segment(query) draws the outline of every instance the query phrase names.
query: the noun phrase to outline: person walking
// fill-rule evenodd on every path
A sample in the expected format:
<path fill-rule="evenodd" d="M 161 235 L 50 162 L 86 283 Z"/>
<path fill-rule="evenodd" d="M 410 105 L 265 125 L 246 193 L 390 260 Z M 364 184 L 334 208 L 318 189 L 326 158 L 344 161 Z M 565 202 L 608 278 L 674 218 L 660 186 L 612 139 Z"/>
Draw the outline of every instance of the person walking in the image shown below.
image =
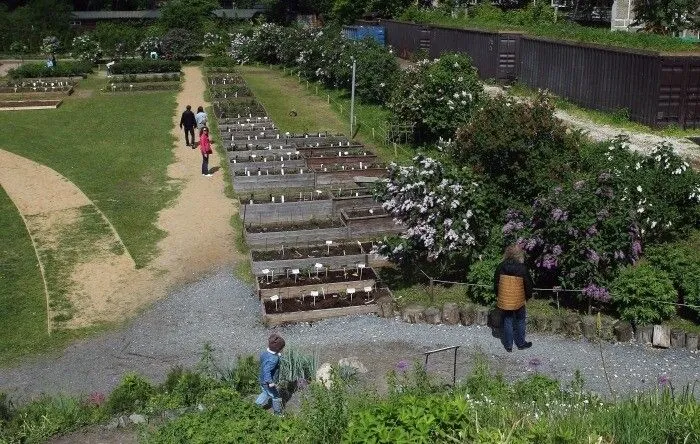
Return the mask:
<path fill-rule="evenodd" d="M 202 130 L 207 126 L 208 120 L 207 115 L 202 106 L 199 106 L 195 115 L 196 123 L 197 127 L 199 130 L 199 134 L 201 137 L 202 133 Z"/>
<path fill-rule="evenodd" d="M 52 65 L 52 66 L 54 69 L 57 68 L 57 60 L 55 54 L 52 53 L 51 57 Z"/>
<path fill-rule="evenodd" d="M 526 324 L 526 301 L 531 298 L 533 286 L 532 280 L 524 261 L 524 250 L 519 246 L 514 244 L 507 247 L 504 253 L 503 260 L 496 269 L 494 276 L 494 291 L 497 296 L 497 306 L 502 312 L 502 320 L 501 341 L 507 352 L 512 352 L 513 342 L 520 351 L 531 347 L 532 343 L 525 340 Z"/>
<path fill-rule="evenodd" d="M 268 348 L 260 354 L 259 382 L 262 390 L 255 402 L 260 407 L 266 408 L 271 398 L 272 402 L 272 408 L 275 415 L 282 415 L 282 400 L 277 385 L 280 363 L 280 355 L 285 346 L 285 342 L 283 338 L 276 333 L 272 333 L 268 339 Z"/>
<path fill-rule="evenodd" d="M 179 126 L 181 130 L 184 127 L 186 143 L 186 146 L 191 146 L 194 150 L 195 146 L 195 142 L 194 129 L 197 124 L 194 113 L 191 110 L 191 106 L 187 105 L 185 110 L 182 114 Z M 191 138 L 191 144 L 190 141 L 190 136 Z"/>
<path fill-rule="evenodd" d="M 209 177 L 213 176 L 209 172 L 208 164 L 209 156 L 213 152 L 211 148 L 211 144 L 209 139 L 208 128 L 204 127 L 200 136 L 199 147 L 202 154 L 202 175 Z"/>

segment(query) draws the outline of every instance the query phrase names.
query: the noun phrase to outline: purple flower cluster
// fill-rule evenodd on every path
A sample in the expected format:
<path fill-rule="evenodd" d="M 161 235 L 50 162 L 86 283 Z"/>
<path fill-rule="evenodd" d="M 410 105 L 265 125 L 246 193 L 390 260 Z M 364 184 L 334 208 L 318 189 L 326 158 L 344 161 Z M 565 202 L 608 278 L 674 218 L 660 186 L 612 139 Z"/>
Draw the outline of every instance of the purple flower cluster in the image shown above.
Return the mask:
<path fill-rule="evenodd" d="M 670 378 L 667 373 L 663 373 L 658 375 L 657 381 L 658 385 L 663 388 L 669 385 L 670 385 Z"/>
<path fill-rule="evenodd" d="M 561 246 L 559 245 L 555 245 L 552 249 L 552 253 L 556 256 L 557 256 L 561 255 L 563 251 Z"/>
<path fill-rule="evenodd" d="M 591 283 L 583 289 L 583 294 L 588 297 L 592 299 L 597 301 L 606 303 L 610 301 L 611 297 L 609 292 L 607 288 L 599 286 L 593 283 Z"/>
<path fill-rule="evenodd" d="M 505 235 L 509 235 L 516 231 L 522 230 L 524 227 L 524 223 L 519 221 L 509 220 L 503 227 L 501 232 Z"/>
<path fill-rule="evenodd" d="M 616 250 L 614 253 L 614 258 L 618 260 L 624 260 L 626 256 L 625 256 L 624 252 L 620 250 Z"/>
<path fill-rule="evenodd" d="M 598 179 L 599 182 L 605 182 L 609 181 L 612 177 L 612 175 L 611 174 L 607 172 L 602 172 L 604 173 L 599 174 Z"/>
<path fill-rule="evenodd" d="M 406 372 L 409 368 L 409 364 L 407 361 L 403 360 L 401 360 L 395 365 L 395 369 L 400 372 Z"/>
<path fill-rule="evenodd" d="M 551 213 L 551 217 L 556 221 L 566 221 L 568 217 L 568 212 L 565 211 L 559 208 L 554 208 Z"/>
<path fill-rule="evenodd" d="M 598 220 L 601 221 L 608 217 L 610 215 L 608 210 L 604 208 L 604 209 L 599 210 L 596 215 Z"/>
<path fill-rule="evenodd" d="M 536 263 L 537 266 L 544 269 L 551 270 L 557 268 L 558 264 L 558 261 L 556 257 L 552 255 L 548 254 L 546 254 L 539 260 Z"/>
<path fill-rule="evenodd" d="M 578 180 L 580 181 L 576 181 L 573 185 L 573 189 L 577 191 L 580 191 L 585 186 L 586 182 L 583 180 Z"/>
<path fill-rule="evenodd" d="M 631 251 L 632 249 L 631 256 L 633 262 L 634 262 L 638 261 L 642 252 L 642 247 L 641 242 L 637 239 L 636 239 L 632 242 L 631 247 Z"/>
<path fill-rule="evenodd" d="M 595 265 L 598 265 L 600 258 L 599 254 L 594 250 L 588 248 L 587 253 L 587 260 L 591 263 Z"/>
<path fill-rule="evenodd" d="M 592 237 L 598 234 L 598 231 L 595 225 L 591 225 L 587 230 L 586 232 L 588 237 Z"/>

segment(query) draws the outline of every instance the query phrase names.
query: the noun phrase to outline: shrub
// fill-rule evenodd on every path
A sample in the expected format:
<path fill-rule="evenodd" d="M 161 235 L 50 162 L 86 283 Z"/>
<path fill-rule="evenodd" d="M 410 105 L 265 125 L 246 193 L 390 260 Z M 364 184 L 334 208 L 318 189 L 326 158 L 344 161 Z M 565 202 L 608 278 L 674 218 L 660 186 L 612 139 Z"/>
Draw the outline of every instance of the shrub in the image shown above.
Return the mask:
<path fill-rule="evenodd" d="M 138 410 L 144 407 L 150 396 L 154 394 L 155 390 L 149 382 L 140 376 L 134 373 L 129 373 L 125 375 L 120 383 L 110 395 L 106 403 L 106 408 L 108 412 L 113 414 L 122 413 Z"/>
<path fill-rule="evenodd" d="M 244 395 L 253 394 L 259 392 L 259 374 L 258 376 L 259 365 L 257 359 L 252 356 L 248 356 L 244 357 L 238 356 L 235 365 L 224 371 L 221 377 L 223 381 L 229 385 L 238 392 Z"/>
<path fill-rule="evenodd" d="M 677 294 L 667 273 L 652 266 L 647 263 L 641 263 L 637 265 L 624 268 L 619 275 L 612 283 L 611 289 L 613 302 L 622 319 L 626 320 L 638 325 L 658 323 L 668 318 L 676 312 L 673 304 L 677 302 Z"/>
<path fill-rule="evenodd" d="M 453 138 L 457 128 L 468 121 L 476 105 L 480 102 L 483 90 L 475 69 L 467 56 L 459 54 L 446 54 L 433 61 L 423 60 L 402 74 L 394 91 L 389 105 L 396 123 L 414 125 L 415 140 L 419 142 L 435 142 L 441 137 L 445 139 Z"/>
<path fill-rule="evenodd" d="M 102 55 L 102 50 L 98 41 L 92 36 L 88 34 L 84 34 L 74 38 L 72 44 L 72 56 L 81 60 L 93 63 L 96 63 Z"/>
<path fill-rule="evenodd" d="M 141 57 L 145 59 L 149 58 L 152 52 L 156 52 L 160 56 L 162 52 L 161 38 L 154 36 L 148 36 L 140 43 L 136 50 L 141 56 Z"/>
<path fill-rule="evenodd" d="M 233 68 L 239 64 L 235 59 L 229 56 L 225 55 L 218 55 L 214 56 L 206 57 L 204 61 L 204 67 L 229 67 Z"/>
<path fill-rule="evenodd" d="M 117 23 L 103 22 L 98 22 L 92 34 L 99 43 L 105 54 L 113 59 L 119 60 L 128 54 L 133 54 L 137 49 L 144 36 L 144 31 L 143 27 Z"/>
<path fill-rule="evenodd" d="M 459 164 L 468 164 L 484 175 L 485 180 L 494 184 L 503 201 L 530 202 L 539 194 L 551 188 L 551 183 L 560 183 L 577 164 L 579 139 L 554 115 L 555 107 L 546 95 L 542 94 L 530 102 L 520 102 L 503 96 L 486 101 L 483 106 L 473 112 L 472 119 L 458 130 L 455 144 L 449 149 L 451 157 Z"/>
<path fill-rule="evenodd" d="M 32 63 L 25 63 L 16 68 L 9 70 L 8 74 L 12 79 L 31 78 L 64 77 L 82 76 L 85 77 L 94 70 L 91 62 L 83 62 L 61 61 L 57 67 L 49 68 L 44 62 Z"/>
<path fill-rule="evenodd" d="M 164 60 L 138 59 L 128 59 L 115 63 L 111 68 L 112 74 L 124 74 L 147 73 L 162 73 L 179 72 L 181 68 L 180 63 L 176 61 Z"/>
<path fill-rule="evenodd" d="M 60 45 L 60 41 L 57 37 L 53 36 L 47 36 L 42 40 L 41 49 L 42 53 L 47 54 L 53 54 L 59 51 Z"/>
<path fill-rule="evenodd" d="M 197 53 L 198 49 L 196 36 L 186 29 L 172 29 L 161 39 L 161 48 L 163 53 L 163 57 L 167 60 L 186 60 L 193 55 Z"/>
<path fill-rule="evenodd" d="M 493 290 L 493 282 L 495 270 L 500 263 L 500 259 L 496 257 L 491 257 L 476 261 L 471 264 L 467 276 L 467 282 L 473 285 L 469 287 L 468 292 L 470 299 L 479 304 L 487 306 L 493 305 L 496 300 L 496 295 Z"/>
<path fill-rule="evenodd" d="M 645 257 L 651 265 L 658 269 L 665 271 L 669 276 L 673 282 L 675 288 L 685 303 L 696 307 L 700 307 L 700 251 L 694 248 L 697 244 L 688 245 L 684 243 L 682 244 L 665 244 L 648 248 L 645 254 Z M 700 308 L 692 309 L 700 316 Z"/>

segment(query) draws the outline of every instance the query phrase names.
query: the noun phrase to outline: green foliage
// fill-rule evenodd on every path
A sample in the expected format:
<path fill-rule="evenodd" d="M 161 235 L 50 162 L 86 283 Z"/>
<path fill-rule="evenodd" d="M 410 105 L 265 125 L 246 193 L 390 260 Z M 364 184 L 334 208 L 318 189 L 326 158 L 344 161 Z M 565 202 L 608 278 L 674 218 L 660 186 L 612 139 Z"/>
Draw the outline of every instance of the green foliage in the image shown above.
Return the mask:
<path fill-rule="evenodd" d="M 700 29 L 700 15 L 697 14 L 700 9 L 700 0 L 639 0 L 634 2 L 633 9 L 635 20 L 633 25 L 642 25 L 644 30 L 650 32 L 665 35 L 670 35 L 679 33 L 685 30 L 696 30 Z"/>
<path fill-rule="evenodd" d="M 447 140 L 453 138 L 458 127 L 468 122 L 474 110 L 478 108 L 482 99 L 483 91 L 476 69 L 472 66 L 470 58 L 461 54 L 445 54 L 435 61 L 423 60 L 403 72 L 393 93 L 389 107 L 397 124 L 414 125 L 414 138 L 416 142 L 435 142 L 440 138 Z"/>
<path fill-rule="evenodd" d="M 174 28 L 176 29 L 170 29 L 163 37 L 161 41 L 161 48 L 163 53 L 163 57 L 167 60 L 186 60 L 197 53 L 199 49 L 195 34 L 185 29 Z"/>
<path fill-rule="evenodd" d="M 166 30 L 179 29 L 190 29 L 199 31 L 212 27 L 213 11 L 219 7 L 218 3 L 214 0 L 169 0 L 161 9 L 160 23 Z"/>
<path fill-rule="evenodd" d="M 123 378 L 119 385 L 113 390 L 108 399 L 105 406 L 108 412 L 112 414 L 123 413 L 129 413 L 134 411 L 138 411 L 144 408 L 148 400 L 155 392 L 154 387 L 146 380 L 140 376 L 134 373 L 128 373 Z"/>
<path fill-rule="evenodd" d="M 547 3 L 536 2 L 536 6 L 529 6 L 523 9 L 503 11 L 487 3 L 471 9 L 468 14 L 463 12 L 447 13 L 439 9 L 420 9 L 416 7 L 410 7 L 401 16 L 402 20 L 461 28 L 508 31 L 520 31 L 530 35 L 547 37 L 555 39 L 598 44 L 616 47 L 622 47 L 661 51 L 698 51 L 698 44 L 671 37 L 641 32 L 633 33 L 611 31 L 607 29 L 583 26 L 564 19 L 554 20 L 554 12 Z"/>
<path fill-rule="evenodd" d="M 180 72 L 181 68 L 180 62 L 176 61 L 166 60 L 136 59 L 128 59 L 115 63 L 111 68 L 111 73 L 116 74 L 153 73 L 163 73 Z"/>
<path fill-rule="evenodd" d="M 640 264 L 624 268 L 611 285 L 612 300 L 622 319 L 629 321 L 637 325 L 651 324 L 658 323 L 668 318 L 676 312 L 673 304 L 677 302 L 678 295 L 668 274 L 651 266 L 647 263 Z"/>
<path fill-rule="evenodd" d="M 279 379 L 282 381 L 293 382 L 301 380 L 314 380 L 317 368 L 317 358 L 315 353 L 308 355 L 294 348 L 287 348 L 282 355 L 280 362 Z"/>
<path fill-rule="evenodd" d="M 115 60 L 119 60 L 125 56 L 134 53 L 144 37 L 145 32 L 143 27 L 118 23 L 104 22 L 98 22 L 92 33 L 99 43 L 106 55 Z"/>
<path fill-rule="evenodd" d="M 71 55 L 74 57 L 86 62 L 96 63 L 100 58 L 102 54 L 102 50 L 98 41 L 94 37 L 89 34 L 84 34 L 74 38 L 72 44 L 72 50 Z"/>
<path fill-rule="evenodd" d="M 49 68 L 42 62 L 25 63 L 16 68 L 9 70 L 8 74 L 12 79 L 32 78 L 65 77 L 81 76 L 85 77 L 94 70 L 91 62 L 64 61 L 60 61 L 57 67 Z"/>
<path fill-rule="evenodd" d="M 238 66 L 238 63 L 233 58 L 223 55 L 219 55 L 215 56 L 211 56 L 204 59 L 204 67 L 228 68 L 232 68 Z"/>
<path fill-rule="evenodd" d="M 484 105 L 475 111 L 468 123 L 460 128 L 457 134 L 457 142 L 448 151 L 457 164 L 469 164 L 484 176 L 485 180 L 496 187 L 496 192 L 503 198 L 499 201 L 501 208 L 516 202 L 529 203 L 538 195 L 551 188 L 553 182 L 558 183 L 576 167 L 580 138 L 569 130 L 554 114 L 555 107 L 546 95 L 542 94 L 531 101 L 520 102 L 503 96 L 485 101 Z"/>
<path fill-rule="evenodd" d="M 697 243 L 694 244 L 677 243 L 673 244 L 664 244 L 648 248 L 645 253 L 645 257 L 653 267 L 665 271 L 672 280 L 675 288 L 685 303 L 693 306 L 700 307 L 700 251 L 697 247 Z M 700 308 L 692 309 L 700 316 Z"/>
<path fill-rule="evenodd" d="M 40 48 L 41 52 L 45 54 L 52 54 L 57 53 L 61 46 L 61 41 L 55 36 L 47 36 L 42 40 L 42 44 Z"/>
<path fill-rule="evenodd" d="M 258 374 L 259 364 L 257 359 L 252 356 L 244 356 L 246 357 L 237 356 L 235 364 L 224 371 L 221 377 L 223 381 L 229 385 L 236 391 L 244 395 L 256 393 L 259 391 L 259 385 Z"/>
<path fill-rule="evenodd" d="M 472 285 L 468 290 L 469 297 L 472 301 L 485 306 L 490 306 L 494 304 L 496 300 L 496 296 L 493 290 L 493 281 L 496 268 L 500 262 L 499 257 L 487 257 L 481 260 L 474 261 L 470 266 L 467 276 L 467 282 Z"/>

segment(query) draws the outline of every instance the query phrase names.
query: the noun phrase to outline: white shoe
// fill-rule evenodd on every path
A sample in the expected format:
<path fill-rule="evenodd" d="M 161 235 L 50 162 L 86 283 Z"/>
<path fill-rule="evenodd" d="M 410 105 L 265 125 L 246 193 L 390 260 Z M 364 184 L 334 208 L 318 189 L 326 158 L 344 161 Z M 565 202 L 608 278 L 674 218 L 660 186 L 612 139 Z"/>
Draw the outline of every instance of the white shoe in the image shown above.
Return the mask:
<path fill-rule="evenodd" d="M 214 175 L 210 174 L 205 174 L 204 176 L 208 177 L 212 177 Z"/>

